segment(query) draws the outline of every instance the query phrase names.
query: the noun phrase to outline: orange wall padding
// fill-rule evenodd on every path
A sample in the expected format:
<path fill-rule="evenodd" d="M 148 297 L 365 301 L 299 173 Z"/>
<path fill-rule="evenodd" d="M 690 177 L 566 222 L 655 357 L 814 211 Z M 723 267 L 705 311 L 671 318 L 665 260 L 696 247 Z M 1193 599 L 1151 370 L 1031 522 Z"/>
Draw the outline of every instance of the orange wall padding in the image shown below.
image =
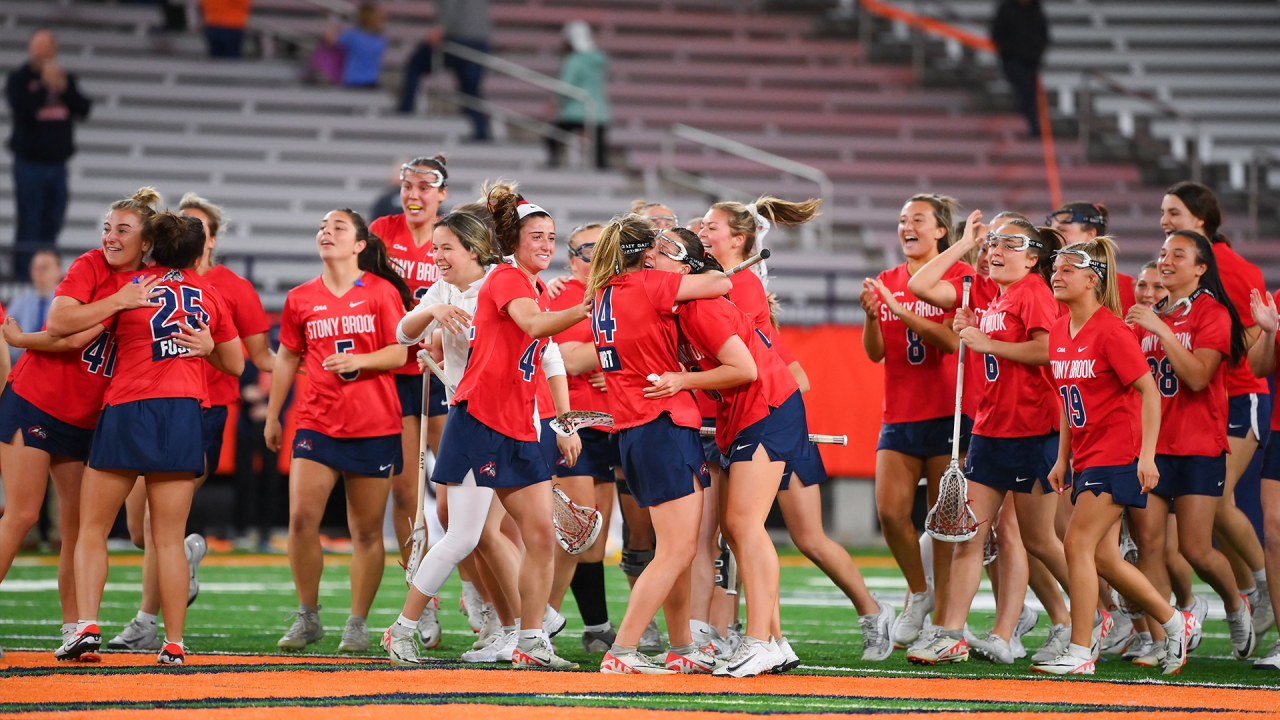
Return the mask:
<path fill-rule="evenodd" d="M 821 325 L 817 326 L 783 326 L 782 334 L 784 341 L 808 376 L 812 388 L 804 397 L 810 431 L 816 433 L 848 436 L 848 446 L 821 445 L 823 461 L 830 476 L 874 478 L 876 445 L 881 424 L 884 383 L 883 366 L 869 360 L 862 346 L 862 326 Z"/>

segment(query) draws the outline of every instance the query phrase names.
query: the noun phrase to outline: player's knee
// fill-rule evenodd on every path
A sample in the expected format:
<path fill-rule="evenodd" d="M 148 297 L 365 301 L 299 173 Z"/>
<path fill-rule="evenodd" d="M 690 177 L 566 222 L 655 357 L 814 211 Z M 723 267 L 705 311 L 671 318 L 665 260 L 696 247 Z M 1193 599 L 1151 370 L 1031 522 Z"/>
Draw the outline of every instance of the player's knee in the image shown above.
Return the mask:
<path fill-rule="evenodd" d="M 1184 559 L 1194 568 L 1198 571 L 1207 566 L 1210 562 L 1211 555 L 1215 552 L 1210 544 L 1188 543 L 1181 546 L 1180 551 Z"/>
<path fill-rule="evenodd" d="M 628 577 L 639 577 L 653 559 L 655 554 L 653 549 L 641 550 L 636 550 L 628 548 L 624 548 L 621 554 L 620 568 Z"/>
<path fill-rule="evenodd" d="M 39 519 L 40 513 L 40 507 L 36 506 L 31 508 L 25 507 L 11 507 L 7 508 L 4 516 L 5 520 L 14 523 L 15 534 L 25 535 L 35 526 Z"/>

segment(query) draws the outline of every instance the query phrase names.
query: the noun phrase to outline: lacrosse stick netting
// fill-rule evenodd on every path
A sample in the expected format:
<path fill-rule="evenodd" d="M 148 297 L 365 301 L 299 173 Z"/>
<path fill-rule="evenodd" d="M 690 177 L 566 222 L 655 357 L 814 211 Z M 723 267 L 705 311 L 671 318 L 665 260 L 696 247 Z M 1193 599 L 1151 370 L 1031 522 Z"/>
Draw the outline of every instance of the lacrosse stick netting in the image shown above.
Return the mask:
<path fill-rule="evenodd" d="M 580 506 L 573 502 L 558 486 L 553 486 L 553 518 L 558 542 L 566 552 L 574 555 L 582 553 L 592 545 L 600 533 L 603 521 L 602 516 L 598 509 Z"/>

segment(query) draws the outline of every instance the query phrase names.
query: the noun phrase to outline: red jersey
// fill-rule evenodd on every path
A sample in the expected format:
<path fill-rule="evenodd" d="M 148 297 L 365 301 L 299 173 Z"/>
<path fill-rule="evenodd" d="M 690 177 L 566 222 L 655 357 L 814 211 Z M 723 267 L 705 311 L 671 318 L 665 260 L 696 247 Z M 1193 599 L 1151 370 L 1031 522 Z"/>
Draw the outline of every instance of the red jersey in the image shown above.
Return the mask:
<path fill-rule="evenodd" d="M 161 303 L 159 309 L 137 308 L 118 313 L 109 324 L 116 337 L 118 360 L 104 399 L 105 404 L 116 405 L 147 399 L 168 398 L 195 398 L 208 407 L 208 389 L 205 373 L 206 361 L 183 357 L 190 352 L 170 339 L 180 333 L 179 322 L 195 327 L 197 316 L 209 327 L 215 343 L 230 342 L 237 338 L 234 324 L 217 291 L 195 271 L 158 267 L 147 268 L 147 274 L 162 277 L 154 289 L 162 293 L 153 299 Z"/>
<path fill-rule="evenodd" d="M 1181 309 L 1162 318 L 1183 346 L 1193 351 L 1200 348 L 1207 348 L 1221 352 L 1224 356 L 1208 386 L 1197 393 L 1183 386 L 1157 337 L 1139 326 L 1134 329 L 1162 397 L 1162 420 L 1157 450 L 1158 454 L 1216 456 L 1228 450 L 1227 434 L 1228 406 L 1225 377 L 1229 360 L 1231 323 L 1226 307 L 1208 294 L 1197 291 L 1194 295 L 1190 312 L 1184 316 Z"/>
<path fill-rule="evenodd" d="M 1225 243 L 1217 243 L 1212 247 L 1219 269 L 1223 286 L 1244 327 L 1250 328 L 1255 326 L 1250 305 L 1250 292 L 1255 289 L 1265 298 L 1267 291 L 1261 269 L 1243 258 Z M 1246 354 L 1238 364 L 1228 366 L 1226 377 L 1226 385 L 1228 397 L 1255 393 L 1268 394 L 1270 390 L 1266 379 L 1254 377 Z"/>
<path fill-rule="evenodd" d="M 391 283 L 366 271 L 342 297 L 334 296 L 319 276 L 288 292 L 281 318 L 280 344 L 303 357 L 308 380 L 305 396 L 295 402 L 297 428 L 315 430 L 330 437 L 343 438 L 376 437 L 401 434 L 401 407 L 391 372 L 364 370 L 340 374 L 324 369 L 323 360 L 336 353 L 368 354 L 397 343 L 396 327 L 404 312 L 400 295 Z"/>
<path fill-rule="evenodd" d="M 1121 317 L 1126 316 L 1130 308 L 1136 304 L 1136 297 L 1135 293 L 1136 279 L 1132 276 L 1122 273 L 1117 272 L 1117 279 L 1121 308 Z"/>
<path fill-rule="evenodd" d="M 1146 359 L 1129 326 L 1103 306 L 1087 320 L 1073 339 L 1070 335 L 1070 315 L 1061 316 L 1051 327 L 1049 339 L 1050 365 L 1071 430 L 1072 467 L 1076 472 L 1093 467 L 1128 465 L 1138 457 L 1141 447 L 1141 402 L 1139 393 L 1130 385 L 1149 371 Z"/>
<path fill-rule="evenodd" d="M 1280 403 L 1273 403 L 1273 411 L 1270 426 L 1272 430 L 1280 429 Z M 1273 296 L 1278 305 L 1280 305 L 1280 289 Z M 1277 336 L 1277 349 L 1280 349 L 1280 336 Z"/>
<path fill-rule="evenodd" d="M 750 318 L 772 345 L 773 350 L 778 353 L 786 366 L 796 362 L 795 357 L 791 354 L 777 331 L 772 325 L 767 294 L 759 277 L 752 272 L 744 271 L 730 276 L 732 287 L 727 298 Z"/>
<path fill-rule="evenodd" d="M 103 403 L 103 398 L 116 365 L 117 353 L 114 332 L 104 329 L 100 335 L 79 351 L 56 353 L 26 350 L 9 376 L 13 389 L 20 396 L 43 411 L 64 422 L 85 429 L 94 429 Z M 68 296 L 86 305 L 115 293 L 123 284 L 132 280 L 134 272 L 115 273 L 107 262 L 103 249 L 94 249 L 83 254 L 73 262 L 64 278 L 55 290 L 55 296 Z M 38 328 L 24 328 L 34 332 Z"/>
<path fill-rule="evenodd" d="M 955 387 L 957 358 L 955 353 L 944 353 L 941 349 L 930 346 L 882 303 L 880 307 L 878 320 L 884 344 L 885 392 L 883 403 L 883 423 L 913 422 L 954 415 L 954 396 L 938 391 L 939 387 Z M 927 320 L 941 324 L 955 315 L 954 310 L 943 310 L 912 295 L 906 287 L 911 277 L 904 263 L 896 267 L 882 272 L 878 278 L 904 308 Z M 944 279 L 977 275 L 970 265 L 962 262 L 954 265 L 944 274 Z"/>
<path fill-rule="evenodd" d="M 983 355 L 968 349 L 965 350 L 964 387 L 965 392 L 962 397 L 962 412 L 971 419 L 976 417 L 982 388 L 986 383 Z M 988 277 L 980 275 L 975 272 L 973 276 L 974 280 L 970 288 L 969 308 L 973 310 L 979 323 L 987 310 L 999 295 L 999 286 Z M 963 275 L 949 277 L 945 279 L 955 287 L 957 308 L 961 303 L 963 298 Z M 953 404 L 950 412 L 954 412 Z"/>
<path fill-rule="evenodd" d="M 429 287 L 440 280 L 440 272 L 434 261 L 434 250 L 430 239 L 420 247 L 416 244 L 403 213 L 379 218 L 370 224 L 370 231 L 384 241 L 392 264 L 398 274 L 406 283 L 412 293 L 414 305 L 421 301 Z M 420 375 L 416 359 L 416 353 L 408 353 L 406 365 L 392 372 L 398 374 Z"/>
<path fill-rule="evenodd" d="M 692 428 L 701 428 L 701 415 L 691 394 L 684 391 L 670 398 L 651 399 L 644 397 L 644 388 L 651 386 L 648 375 L 682 371 L 677 358 L 678 331 L 675 321 L 675 306 L 682 275 L 649 269 L 644 269 L 614 277 L 599 293 L 595 300 L 593 315 L 593 336 L 606 382 L 615 430 L 642 426 L 667 411 L 676 425 Z"/>
<path fill-rule="evenodd" d="M 735 335 L 745 343 L 757 367 L 757 381 L 726 389 L 706 391 L 707 395 L 717 400 L 716 429 L 716 443 L 722 453 L 728 453 L 729 446 L 742 430 L 771 414 L 769 409 L 779 407 L 800 389 L 792 373 L 772 349 L 767 338 L 741 310 L 723 297 L 682 303 L 677 320 L 679 332 L 678 359 L 691 372 L 711 370 L 722 365 L 715 356 L 728 340 Z"/>
<path fill-rule="evenodd" d="M 1048 434 L 1057 428 L 1059 417 L 1055 391 L 1042 368 L 988 355 L 974 354 L 965 361 L 977 360 L 983 371 L 973 433 L 987 437 L 1024 437 Z M 1059 305 L 1041 276 L 1033 271 L 1012 285 L 992 303 L 981 319 L 980 328 L 991 340 L 1012 343 L 1023 343 L 1031 340 L 1033 332 L 1049 330 L 1058 317 Z"/>
<path fill-rule="evenodd" d="M 576 411 L 610 412 L 607 393 L 593 387 L 588 380 L 591 373 L 567 377 L 571 408 Z M 555 299 L 547 299 L 547 308 L 553 311 L 564 310 L 581 304 L 584 298 L 586 286 L 578 280 L 570 278 L 565 284 L 560 294 Z M 593 343 L 590 320 L 586 319 L 561 333 L 552 337 L 557 344 L 570 343 Z"/>
<path fill-rule="evenodd" d="M 234 326 L 238 337 L 243 338 L 267 332 L 271 327 L 258 294 L 251 283 L 224 266 L 216 264 L 203 277 L 204 281 L 215 289 Z M 205 373 L 209 392 L 209 401 L 212 406 L 225 406 L 234 404 L 240 401 L 239 379 L 216 370 L 211 364 L 206 363 Z"/>
<path fill-rule="evenodd" d="M 536 285 L 523 271 L 513 265 L 499 263 L 488 275 L 478 294 L 476 311 L 472 319 L 472 336 L 467 369 L 454 397 L 454 404 L 468 401 L 468 413 L 490 428 L 519 441 L 536 441 L 537 433 L 534 423 L 535 381 L 540 372 L 541 351 L 545 349 L 546 340 L 535 340 L 521 329 L 506 311 L 509 303 L 520 298 L 538 299 L 544 289 L 540 282 Z"/>

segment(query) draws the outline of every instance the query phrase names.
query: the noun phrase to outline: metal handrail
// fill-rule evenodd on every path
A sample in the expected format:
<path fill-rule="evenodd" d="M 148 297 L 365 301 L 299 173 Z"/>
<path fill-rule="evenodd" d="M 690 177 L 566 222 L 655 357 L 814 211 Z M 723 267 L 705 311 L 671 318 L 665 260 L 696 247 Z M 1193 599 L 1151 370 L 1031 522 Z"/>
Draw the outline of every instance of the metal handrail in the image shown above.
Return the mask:
<path fill-rule="evenodd" d="M 476 64 L 494 72 L 501 73 L 559 95 L 581 102 L 584 108 L 584 113 L 581 161 L 584 167 L 594 167 L 595 147 L 600 114 L 599 102 L 586 90 L 504 59 L 446 39 L 435 51 L 438 56 L 432 66 L 438 68 L 443 66 L 442 55 L 451 55 Z M 544 122 L 540 125 L 523 114 L 503 108 L 481 98 L 475 98 L 480 103 L 470 103 L 455 96 L 454 101 L 461 105 L 475 105 L 478 111 L 492 114 L 478 106 L 499 109 L 504 116 L 516 116 L 530 120 L 521 124 L 536 134 L 562 142 L 572 138 L 572 134 Z M 352 17 L 356 12 L 356 8 L 344 0 L 301 0 L 342 17 Z M 552 134 L 548 129 L 559 131 Z"/>
<path fill-rule="evenodd" d="M 763 165 L 818 184 L 820 198 L 826 211 L 818 216 L 819 235 L 825 249 L 833 247 L 833 231 L 832 210 L 835 197 L 834 186 L 828 175 L 819 169 L 704 130 L 678 123 L 670 126 L 669 135 L 692 142 Z M 672 174 L 679 173 L 674 164 L 674 142 L 668 139 L 663 143 L 663 171 Z"/>
<path fill-rule="evenodd" d="M 1190 150 L 1177 146 L 1170 146 L 1176 160 L 1184 149 L 1191 166 L 1191 179 L 1196 182 L 1202 182 L 1202 149 L 1205 144 L 1205 136 L 1199 119 L 1150 93 L 1128 87 L 1106 73 L 1095 69 L 1083 71 L 1081 78 L 1078 116 L 1079 136 L 1083 158 L 1088 162 L 1091 133 L 1095 123 L 1093 82 L 1098 82 L 1109 91 L 1142 101 L 1164 114 L 1182 121 L 1191 126 L 1195 137 L 1195 148 Z M 1122 120 L 1120 132 L 1128 138 L 1133 135 L 1132 120 Z"/>
<path fill-rule="evenodd" d="M 1280 151 L 1263 147 L 1254 148 L 1249 161 L 1247 186 L 1248 204 L 1248 213 L 1250 222 L 1251 240 L 1258 240 L 1260 236 L 1260 214 L 1261 196 L 1263 192 L 1262 183 L 1263 169 L 1280 167 Z"/>

